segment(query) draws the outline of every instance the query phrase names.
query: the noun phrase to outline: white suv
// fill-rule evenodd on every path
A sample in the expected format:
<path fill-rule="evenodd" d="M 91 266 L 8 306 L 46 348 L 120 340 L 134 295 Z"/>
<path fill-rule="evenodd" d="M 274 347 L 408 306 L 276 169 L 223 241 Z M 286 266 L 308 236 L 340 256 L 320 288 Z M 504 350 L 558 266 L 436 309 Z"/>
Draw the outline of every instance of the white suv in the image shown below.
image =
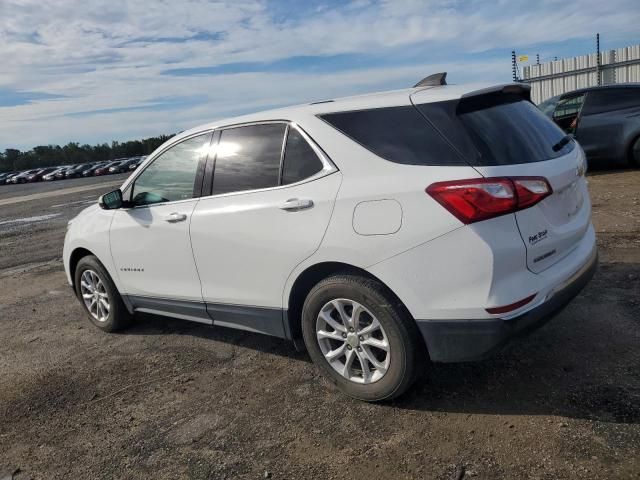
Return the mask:
<path fill-rule="evenodd" d="M 104 196 L 70 222 L 64 245 L 64 263 L 69 281 L 94 325 L 110 333 L 128 324 L 134 312 L 146 312 L 271 335 L 304 343 L 311 357 L 326 377 L 348 395 L 370 401 L 392 398 L 406 391 L 427 357 L 436 362 L 470 361 L 488 355 L 515 335 L 536 328 L 569 302 L 592 277 L 598 259 L 591 221 L 583 150 L 531 104 L 527 85 L 508 84 L 478 90 L 426 81 L 411 89 L 296 106 L 212 123 L 181 133 L 156 150 L 119 189 Z"/>

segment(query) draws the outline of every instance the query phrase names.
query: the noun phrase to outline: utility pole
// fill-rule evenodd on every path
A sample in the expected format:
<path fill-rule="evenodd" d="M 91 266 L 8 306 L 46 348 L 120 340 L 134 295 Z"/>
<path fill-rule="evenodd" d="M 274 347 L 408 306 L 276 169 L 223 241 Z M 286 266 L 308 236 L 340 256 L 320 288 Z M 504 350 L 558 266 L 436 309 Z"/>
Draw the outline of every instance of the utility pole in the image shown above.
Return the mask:
<path fill-rule="evenodd" d="M 596 69 L 597 85 L 600 86 L 601 84 L 601 63 L 600 42 L 600 36 L 598 32 L 596 35 L 596 42 L 597 58 Z"/>
<path fill-rule="evenodd" d="M 512 58 L 512 76 L 513 82 L 517 82 L 518 80 L 517 72 L 516 53 L 514 49 L 511 56 Z"/>
<path fill-rule="evenodd" d="M 539 54 L 540 53 L 536 54 L 536 64 L 539 65 L 540 65 L 540 59 Z"/>

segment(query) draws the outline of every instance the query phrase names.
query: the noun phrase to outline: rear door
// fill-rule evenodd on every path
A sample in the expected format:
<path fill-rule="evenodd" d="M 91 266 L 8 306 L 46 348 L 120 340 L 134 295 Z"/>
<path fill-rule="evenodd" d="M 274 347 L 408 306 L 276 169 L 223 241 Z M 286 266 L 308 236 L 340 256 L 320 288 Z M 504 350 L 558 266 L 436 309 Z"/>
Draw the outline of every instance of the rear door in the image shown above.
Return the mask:
<path fill-rule="evenodd" d="M 476 170 L 485 177 L 505 177 L 528 176 L 546 178 L 553 190 L 552 194 L 537 204 L 515 213 L 519 230 L 526 249 L 526 260 L 528 268 L 534 272 L 541 272 L 566 256 L 575 248 L 588 229 L 590 222 L 590 205 L 586 184 L 584 155 L 580 147 L 528 100 L 528 94 L 505 93 L 500 91 L 479 95 L 470 95 L 459 100 L 420 104 L 419 95 L 412 98 L 417 107 L 449 140 Z"/>
<path fill-rule="evenodd" d="M 318 248 L 328 225 L 340 181 L 340 173 L 300 129 L 281 121 L 222 129 L 217 146 L 211 196 L 203 196 L 193 212 L 191 235 L 193 250 L 202 284 L 202 295 L 215 325 L 228 325 L 283 337 L 282 296 L 286 280 L 295 267 Z"/>

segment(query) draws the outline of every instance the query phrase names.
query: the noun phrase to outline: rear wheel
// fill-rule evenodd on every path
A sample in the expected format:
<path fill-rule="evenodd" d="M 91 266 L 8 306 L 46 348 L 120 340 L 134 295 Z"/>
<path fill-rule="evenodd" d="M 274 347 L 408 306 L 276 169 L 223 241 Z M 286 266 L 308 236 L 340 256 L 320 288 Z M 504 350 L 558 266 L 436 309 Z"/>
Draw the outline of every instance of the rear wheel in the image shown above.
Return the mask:
<path fill-rule="evenodd" d="M 104 267 L 95 256 L 89 255 L 80 259 L 75 270 L 75 286 L 76 294 L 88 315 L 91 322 L 97 327 L 106 332 L 115 332 L 129 325 L 132 317 L 125 305 L 111 278 Z"/>
<path fill-rule="evenodd" d="M 629 159 L 629 162 L 631 166 L 640 167 L 640 137 L 638 137 L 633 144 L 631 148 Z"/>
<path fill-rule="evenodd" d="M 419 334 L 413 322 L 385 287 L 375 280 L 353 275 L 336 275 L 323 280 L 312 289 L 305 302 L 302 315 L 304 341 L 311 358 L 325 376 L 342 391 L 348 395 L 366 401 L 379 401 L 394 398 L 405 392 L 415 379 L 419 362 L 427 360 L 420 355 Z"/>

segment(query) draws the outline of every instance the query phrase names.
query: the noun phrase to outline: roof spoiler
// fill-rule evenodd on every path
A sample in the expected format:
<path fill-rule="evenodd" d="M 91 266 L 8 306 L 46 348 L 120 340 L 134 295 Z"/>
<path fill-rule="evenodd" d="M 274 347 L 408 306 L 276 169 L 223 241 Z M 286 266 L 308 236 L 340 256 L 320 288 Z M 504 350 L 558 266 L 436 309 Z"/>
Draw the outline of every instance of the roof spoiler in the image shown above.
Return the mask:
<path fill-rule="evenodd" d="M 447 85 L 446 78 L 447 72 L 442 72 L 433 74 L 426 77 L 421 80 L 416 84 L 412 87 L 414 88 L 430 86 L 434 86 Z"/>
<path fill-rule="evenodd" d="M 520 96 L 527 101 L 531 101 L 531 86 L 523 83 L 511 83 L 507 84 L 503 84 L 470 92 L 461 96 L 462 99 L 493 94 L 514 94 Z"/>

